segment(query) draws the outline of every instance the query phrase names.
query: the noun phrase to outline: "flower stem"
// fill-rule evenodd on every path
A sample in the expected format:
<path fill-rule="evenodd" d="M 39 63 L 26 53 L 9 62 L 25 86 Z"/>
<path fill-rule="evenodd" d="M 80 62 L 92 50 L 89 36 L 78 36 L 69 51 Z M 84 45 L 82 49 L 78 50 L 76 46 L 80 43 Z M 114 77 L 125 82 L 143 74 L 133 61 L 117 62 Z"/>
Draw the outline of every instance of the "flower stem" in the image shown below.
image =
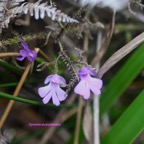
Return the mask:
<path fill-rule="evenodd" d="M 31 68 L 32 63 L 30 62 L 29 62 L 25 69 L 25 70 L 16 88 L 13 94 L 13 96 L 18 96 L 19 93 L 26 78 Z M 14 100 L 10 100 L 5 110 L 5 111 L 0 120 L 0 129 L 1 129 L 3 125 L 6 120 L 7 116 L 8 118 L 8 114 L 9 114 L 11 109 L 14 104 L 15 101 Z M 40 50 L 37 48 L 34 50 L 37 52 Z"/>

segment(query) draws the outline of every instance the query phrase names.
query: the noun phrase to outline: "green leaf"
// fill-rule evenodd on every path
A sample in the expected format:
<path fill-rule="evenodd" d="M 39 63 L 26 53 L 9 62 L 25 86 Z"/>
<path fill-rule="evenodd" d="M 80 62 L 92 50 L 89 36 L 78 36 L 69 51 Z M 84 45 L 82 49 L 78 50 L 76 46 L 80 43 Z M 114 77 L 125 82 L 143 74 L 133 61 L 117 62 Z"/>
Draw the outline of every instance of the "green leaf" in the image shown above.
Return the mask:
<path fill-rule="evenodd" d="M 141 131 L 144 130 L 144 90 L 135 100 L 123 114 L 113 126 L 108 133 L 102 140 L 101 144 L 131 144 L 132 142 Z"/>
<path fill-rule="evenodd" d="M 110 107 L 122 94 L 127 88 L 129 85 L 136 77 L 144 67 L 144 45 L 141 45 L 140 47 L 135 50 L 132 56 L 130 56 L 130 57 L 125 64 L 113 78 L 109 84 L 105 89 L 102 94 L 100 98 L 100 116 L 102 116 Z"/>

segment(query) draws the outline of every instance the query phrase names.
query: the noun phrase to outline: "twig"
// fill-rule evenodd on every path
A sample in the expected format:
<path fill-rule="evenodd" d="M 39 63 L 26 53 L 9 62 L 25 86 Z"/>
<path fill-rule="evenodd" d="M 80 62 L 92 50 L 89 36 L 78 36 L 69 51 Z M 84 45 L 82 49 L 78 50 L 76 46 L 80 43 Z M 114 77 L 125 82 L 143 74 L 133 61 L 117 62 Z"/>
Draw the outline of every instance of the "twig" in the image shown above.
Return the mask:
<path fill-rule="evenodd" d="M 13 57 L 20 56 L 20 54 L 15 52 L 8 52 L 4 53 L 0 53 L 0 58 L 5 57 Z"/>
<path fill-rule="evenodd" d="M 39 49 L 39 55 L 40 53 L 43 57 L 43 59 L 44 57 L 46 61 L 49 62 L 51 61 L 48 57 L 43 51 Z"/>

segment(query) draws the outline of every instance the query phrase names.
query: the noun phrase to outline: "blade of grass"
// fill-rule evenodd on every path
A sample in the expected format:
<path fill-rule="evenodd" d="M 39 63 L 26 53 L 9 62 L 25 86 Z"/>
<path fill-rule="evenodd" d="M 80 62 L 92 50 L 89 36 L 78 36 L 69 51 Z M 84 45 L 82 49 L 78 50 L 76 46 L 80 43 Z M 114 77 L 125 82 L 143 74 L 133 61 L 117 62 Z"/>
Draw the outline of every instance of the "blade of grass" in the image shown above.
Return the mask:
<path fill-rule="evenodd" d="M 21 144 L 21 143 L 26 141 L 27 140 L 41 136 L 44 134 L 44 131 L 35 131 L 37 132 L 28 133 L 28 134 L 21 137 L 13 141 L 11 144 Z"/>
<path fill-rule="evenodd" d="M 23 70 L 20 69 L 16 67 L 11 64 L 5 62 L 1 60 L 0 61 L 0 65 L 8 69 L 9 70 L 10 70 L 17 73 L 18 74 L 22 74 Z"/>
<path fill-rule="evenodd" d="M 116 100 L 126 89 L 129 85 L 136 77 L 144 67 L 144 45 L 141 45 L 133 54 L 127 61 L 125 64 L 113 78 L 109 84 L 103 92 L 100 98 L 100 115 L 101 117 L 103 113 L 104 114 Z"/>
<path fill-rule="evenodd" d="M 54 106 L 53 104 L 47 104 L 45 105 L 40 102 L 33 100 L 26 99 L 24 98 L 19 97 L 21 96 L 15 97 L 12 95 L 2 92 L 0 92 L 0 98 L 6 98 L 12 100 L 13 100 L 24 103 L 33 105 L 37 105 L 51 107 L 56 107 L 56 108 L 65 107 L 66 108 L 67 107 L 68 108 L 78 106 L 75 104 L 70 105 L 62 104 L 58 107 Z"/>
<path fill-rule="evenodd" d="M 144 92 L 143 90 L 140 94 L 135 100 L 123 114 L 113 126 L 106 136 L 102 139 L 102 143 L 100 144 L 131 144 L 132 142 L 141 131 L 144 130 Z"/>
<path fill-rule="evenodd" d="M 12 83 L 0 84 L 0 88 L 13 87 L 17 86 L 18 82 L 13 82 L 15 83 Z"/>

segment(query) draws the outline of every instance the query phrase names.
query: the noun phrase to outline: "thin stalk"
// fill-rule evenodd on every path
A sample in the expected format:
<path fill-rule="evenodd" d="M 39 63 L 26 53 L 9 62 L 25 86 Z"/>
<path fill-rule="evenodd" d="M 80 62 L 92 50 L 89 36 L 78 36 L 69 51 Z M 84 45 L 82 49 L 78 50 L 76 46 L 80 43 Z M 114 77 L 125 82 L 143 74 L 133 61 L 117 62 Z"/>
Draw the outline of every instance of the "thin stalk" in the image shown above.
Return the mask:
<path fill-rule="evenodd" d="M 13 57 L 20 56 L 20 54 L 15 52 L 8 52 L 4 53 L 0 53 L 0 58 L 5 57 Z"/>
<path fill-rule="evenodd" d="M 51 61 L 48 57 L 43 51 L 39 49 L 39 54 L 41 54 L 43 58 L 45 58 L 46 61 L 49 62 Z"/>
<path fill-rule="evenodd" d="M 79 136 L 81 123 L 82 113 L 83 104 L 83 100 L 81 96 L 79 98 L 79 102 L 77 114 L 76 127 L 75 131 L 75 135 L 74 144 L 79 144 Z"/>
<path fill-rule="evenodd" d="M 15 97 L 12 95 L 6 93 L 0 92 L 0 98 L 2 98 L 2 97 L 7 99 L 12 100 L 23 103 L 32 105 L 43 106 L 57 108 L 68 108 L 77 107 L 77 105 L 75 104 L 62 104 L 58 107 L 57 107 L 52 104 L 46 104 L 46 105 L 38 101 L 24 98 L 20 97 L 22 96 Z"/>
<path fill-rule="evenodd" d="M 94 116 L 94 123 L 93 121 L 94 129 L 94 144 L 99 144 L 100 142 L 99 126 L 99 97 L 98 96 L 94 96 L 93 104 Z M 96 52 L 98 52 L 100 50 L 102 42 L 102 32 L 98 32 L 97 41 L 96 48 Z M 99 70 L 100 64 L 99 62 L 96 66 L 95 65 L 97 72 Z"/>

